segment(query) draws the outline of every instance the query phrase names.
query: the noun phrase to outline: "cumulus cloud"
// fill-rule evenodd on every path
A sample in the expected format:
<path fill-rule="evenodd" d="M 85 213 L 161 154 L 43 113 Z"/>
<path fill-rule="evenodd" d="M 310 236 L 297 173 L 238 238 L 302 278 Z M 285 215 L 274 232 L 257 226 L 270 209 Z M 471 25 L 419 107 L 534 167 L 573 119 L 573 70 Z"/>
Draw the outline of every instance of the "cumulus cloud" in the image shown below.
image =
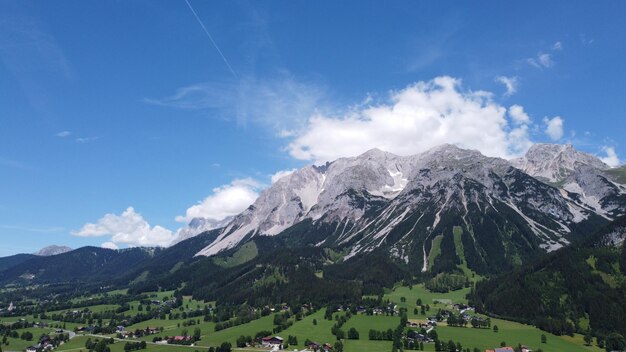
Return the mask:
<path fill-rule="evenodd" d="M 512 118 L 507 116 L 507 109 L 493 101 L 491 93 L 483 91 L 469 91 L 464 89 L 460 80 L 445 76 L 416 83 L 401 90 L 391 92 L 388 102 L 360 107 L 340 116 L 326 116 L 318 113 L 310 118 L 306 129 L 302 130 L 289 144 L 287 149 L 294 158 L 305 160 L 313 160 L 318 163 L 346 156 L 355 156 L 375 147 L 402 155 L 411 155 L 444 143 L 452 143 L 464 148 L 476 149 L 487 155 L 508 158 L 524 153 L 529 143 L 526 124 L 517 122 L 515 127 L 511 122 Z M 514 112 L 519 120 L 521 115 Z"/>
<path fill-rule="evenodd" d="M 101 248 L 103 248 L 115 250 L 119 249 L 119 248 L 115 243 L 111 242 L 105 242 L 101 244 Z"/>
<path fill-rule="evenodd" d="M 545 133 L 554 141 L 558 141 L 563 137 L 564 131 L 563 126 L 564 122 L 562 118 L 558 116 L 550 119 L 546 117 L 544 117 L 543 121 L 545 125 Z"/>
<path fill-rule="evenodd" d="M 264 186 L 259 182 L 250 178 L 244 179 L 237 179 L 228 184 L 213 189 L 213 193 L 197 204 L 187 208 L 185 216 L 176 216 L 176 221 L 181 222 L 188 223 L 194 218 L 208 218 L 214 220 L 222 220 L 227 217 L 239 214 L 254 202 L 258 198 L 259 190 Z"/>
<path fill-rule="evenodd" d="M 72 134 L 71 131 L 69 131 L 65 130 L 65 131 L 58 132 L 56 135 L 57 137 L 64 138 L 70 136 Z"/>
<path fill-rule="evenodd" d="M 116 245 L 120 244 L 124 244 L 132 246 L 165 246 L 170 242 L 173 236 L 171 231 L 158 225 L 151 227 L 147 221 L 140 214 L 135 211 L 133 207 L 128 207 L 121 215 L 111 214 L 106 214 L 95 223 L 86 223 L 80 230 L 71 232 L 76 236 L 87 237 L 112 236 L 110 242 Z"/>
<path fill-rule="evenodd" d="M 275 173 L 271 176 L 271 182 L 272 184 L 279 180 L 281 178 L 291 174 L 297 170 L 298 169 L 290 169 L 288 170 L 281 170 Z"/>
<path fill-rule="evenodd" d="M 526 112 L 525 112 L 523 107 L 519 105 L 512 105 L 509 109 L 509 114 L 513 120 L 516 124 L 526 124 L 530 122 L 530 118 Z"/>
<path fill-rule="evenodd" d="M 605 146 L 601 149 L 606 153 L 606 157 L 601 157 L 601 160 L 608 165 L 612 167 L 616 167 L 621 165 L 621 162 L 615 151 L 616 150 L 612 147 Z"/>
<path fill-rule="evenodd" d="M 503 76 L 499 76 L 495 78 L 496 82 L 498 82 L 504 85 L 506 89 L 505 96 L 510 96 L 516 93 L 517 91 L 518 83 L 518 79 L 516 76 L 510 77 Z"/>
<path fill-rule="evenodd" d="M 559 41 L 558 41 L 553 44 L 552 49 L 556 51 L 558 50 L 562 50 L 563 48 L 563 44 Z"/>

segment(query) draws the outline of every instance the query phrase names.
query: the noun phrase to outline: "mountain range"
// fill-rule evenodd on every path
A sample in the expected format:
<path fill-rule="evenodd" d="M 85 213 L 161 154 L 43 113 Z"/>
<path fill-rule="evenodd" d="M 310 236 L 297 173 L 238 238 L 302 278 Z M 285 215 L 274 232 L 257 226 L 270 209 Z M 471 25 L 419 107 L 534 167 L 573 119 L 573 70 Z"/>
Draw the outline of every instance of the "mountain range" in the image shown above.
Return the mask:
<path fill-rule="evenodd" d="M 484 156 L 479 151 L 461 149 L 453 145 L 443 145 L 413 156 L 400 156 L 374 149 L 354 158 L 344 158 L 319 166 L 308 166 L 281 178 L 261 194 L 257 201 L 223 228 L 212 243 L 199 251 L 197 255 L 209 256 L 237 246 L 257 236 L 280 236 L 294 245 L 330 247 L 343 253 L 345 259 L 364 253 L 382 250 L 415 270 L 426 271 L 444 271 L 454 268 L 461 260 L 477 272 L 499 271 L 518 266 L 540 253 L 561 248 L 588 230 L 624 214 L 626 210 L 626 187 L 608 172 L 609 167 L 595 156 L 577 151 L 570 145 L 537 144 L 530 148 L 524 157 L 510 161 Z"/>
<path fill-rule="evenodd" d="M 276 180 L 245 212 L 220 222 L 197 218 L 178 234 L 178 239 L 168 248 L 132 248 L 119 250 L 85 247 L 69 251 L 65 248 L 49 248 L 36 253 L 0 258 L 0 284 L 65 284 L 40 287 L 75 290 L 77 281 L 85 288 L 120 287 L 136 293 L 165 289 L 224 304 L 248 304 L 260 306 L 282 302 L 313 302 L 320 305 L 357 300 L 364 295 L 378 294 L 399 282 L 444 282 L 446 278 L 462 277 L 461 285 L 477 274 L 487 278 L 477 284 L 470 298 L 480 311 L 534 324 L 554 333 L 584 332 L 587 327 L 607 332 L 616 331 L 626 333 L 623 291 L 626 280 L 626 252 L 624 248 L 626 209 L 626 168 L 610 168 L 595 156 L 578 151 L 569 145 L 536 144 L 521 158 L 509 160 L 484 156 L 479 152 L 445 144 L 414 156 L 400 156 L 374 149 L 358 156 L 303 168 Z M 615 312 L 620 322 L 609 317 Z"/>
<path fill-rule="evenodd" d="M 343 158 L 321 165 L 307 166 L 281 178 L 267 188 L 249 208 L 235 217 L 217 222 L 202 218 L 194 219 L 187 229 L 179 232 L 177 241 L 168 249 L 153 251 L 140 250 L 142 258 L 166 271 L 177 265 L 207 256 L 228 256 L 253 239 L 274 238 L 279 245 L 293 248 L 312 247 L 330 249 L 343 261 L 369 254 L 381 255 L 401 265 L 414 275 L 432 275 L 465 267 L 477 273 L 498 273 L 517 268 L 592 232 L 597 228 L 626 213 L 626 189 L 623 168 L 612 169 L 595 156 L 575 150 L 571 145 L 535 144 L 521 158 L 509 160 L 484 156 L 479 151 L 462 149 L 453 145 L 442 145 L 413 156 L 400 156 L 374 149 L 356 157 Z M 49 257 L 14 256 L 0 259 L 0 281 L 37 276 L 45 262 L 67 257 L 73 251 Z M 37 254 L 63 253 L 68 248 L 53 248 Z M 146 263 L 134 262 L 129 269 L 148 268 Z M 12 268 L 16 272 L 9 275 L 5 271 Z"/>

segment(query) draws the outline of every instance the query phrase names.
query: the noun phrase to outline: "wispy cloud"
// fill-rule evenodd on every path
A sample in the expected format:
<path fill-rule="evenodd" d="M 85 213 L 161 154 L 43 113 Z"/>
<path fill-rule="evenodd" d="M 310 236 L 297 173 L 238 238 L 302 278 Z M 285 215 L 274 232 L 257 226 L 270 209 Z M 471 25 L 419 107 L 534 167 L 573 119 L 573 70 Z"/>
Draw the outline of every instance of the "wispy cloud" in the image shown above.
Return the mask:
<path fill-rule="evenodd" d="M 101 137 L 95 136 L 91 136 L 93 137 L 80 137 L 75 139 L 76 143 L 83 144 L 90 143 L 95 141 L 99 139 Z"/>
<path fill-rule="evenodd" d="M 556 41 L 550 48 L 547 52 L 542 51 L 538 53 L 535 57 L 527 58 L 526 61 L 529 65 L 539 69 L 550 68 L 554 66 L 555 62 L 553 56 L 554 53 L 563 50 L 563 45 L 561 41 Z"/>
<path fill-rule="evenodd" d="M 56 136 L 62 138 L 68 137 L 72 134 L 71 131 L 64 130 L 66 131 L 63 131 L 56 133 Z"/>
<path fill-rule="evenodd" d="M 510 77 L 503 76 L 499 76 L 495 78 L 496 82 L 500 83 L 504 85 L 507 91 L 503 94 L 508 97 L 516 93 L 517 92 L 518 84 L 518 77 L 514 76 Z"/>
<path fill-rule="evenodd" d="M 581 33 L 579 37 L 580 39 L 581 44 L 585 45 L 586 46 L 590 45 L 594 43 L 594 39 L 588 37 L 585 33 Z"/>
<path fill-rule="evenodd" d="M 144 98 L 145 103 L 174 108 L 196 110 L 215 110 L 221 118 L 236 120 L 239 125 L 246 126 L 249 121 L 267 125 L 279 131 L 287 131 L 298 127 L 305 122 L 308 117 L 323 106 L 326 99 L 325 90 L 316 84 L 303 83 L 286 74 L 282 74 L 281 77 L 268 80 L 258 80 L 254 78 L 241 79 L 237 82 L 205 82 L 179 88 L 172 96 L 157 99 L 153 98 Z"/>
<path fill-rule="evenodd" d="M 0 15 L 0 60 L 17 81 L 33 107 L 38 110 L 45 110 L 50 93 L 47 87 L 48 81 L 73 80 L 74 74 L 69 62 L 57 40 L 52 35 L 45 31 L 45 25 L 32 17 L 6 13 Z"/>
<path fill-rule="evenodd" d="M 534 67 L 539 69 L 548 68 L 552 67 L 554 64 L 554 62 L 552 58 L 552 55 L 547 53 L 540 53 L 534 58 L 528 58 L 527 61 L 530 65 Z"/>
<path fill-rule="evenodd" d="M 0 225 L 1 229 L 36 233 L 58 233 L 65 232 L 67 228 L 61 227 L 53 227 L 55 226 L 47 227 L 36 227 L 28 226 L 8 225 Z"/>
<path fill-rule="evenodd" d="M 32 166 L 22 162 L 16 160 L 5 158 L 0 156 L 0 166 L 1 166 L 14 169 L 27 170 L 33 170 L 34 168 Z"/>

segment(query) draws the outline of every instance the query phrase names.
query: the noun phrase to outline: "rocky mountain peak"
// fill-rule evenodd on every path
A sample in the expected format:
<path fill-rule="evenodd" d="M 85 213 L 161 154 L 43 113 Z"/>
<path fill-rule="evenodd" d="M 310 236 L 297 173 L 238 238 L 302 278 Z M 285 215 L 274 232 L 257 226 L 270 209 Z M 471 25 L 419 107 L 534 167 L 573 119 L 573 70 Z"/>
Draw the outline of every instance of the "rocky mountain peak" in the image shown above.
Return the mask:
<path fill-rule="evenodd" d="M 610 167 L 597 157 L 591 154 L 576 150 L 571 144 L 534 144 L 527 152 L 524 157 L 511 160 L 512 164 L 523 171 L 533 176 L 542 178 L 552 182 L 561 182 L 573 174 L 578 168 L 587 166 L 601 170 L 605 170 Z"/>
<path fill-rule="evenodd" d="M 72 251 L 72 248 L 65 246 L 52 245 L 45 247 L 38 251 L 32 254 L 39 256 L 49 256 L 56 255 Z"/>

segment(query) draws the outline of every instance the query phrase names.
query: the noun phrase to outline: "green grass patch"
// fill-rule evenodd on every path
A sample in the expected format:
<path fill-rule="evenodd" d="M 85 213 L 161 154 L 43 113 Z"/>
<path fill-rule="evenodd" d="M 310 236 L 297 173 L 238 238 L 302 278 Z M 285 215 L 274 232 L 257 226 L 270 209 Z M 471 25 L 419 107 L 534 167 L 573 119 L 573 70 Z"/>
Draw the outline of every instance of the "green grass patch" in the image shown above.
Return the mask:
<path fill-rule="evenodd" d="M 482 276 L 475 273 L 475 272 L 468 268 L 467 263 L 465 256 L 463 243 L 462 241 L 463 229 L 459 226 L 454 226 L 453 230 L 453 234 L 456 254 L 460 259 L 462 263 L 458 266 L 462 271 L 470 280 L 471 282 L 475 283 L 478 281 L 482 280 Z"/>
<path fill-rule="evenodd" d="M 258 254 L 258 249 L 256 245 L 252 240 L 242 246 L 234 253 L 230 256 L 224 257 L 214 257 L 213 260 L 215 264 L 222 267 L 227 268 L 233 267 L 247 262 L 255 258 Z"/>
<path fill-rule="evenodd" d="M 626 184 L 626 166 L 621 166 L 621 167 L 609 169 L 605 171 L 614 181 L 624 184 Z"/>
<path fill-rule="evenodd" d="M 439 235 L 433 238 L 430 251 L 428 255 L 428 268 L 432 268 L 434 264 L 435 260 L 441 253 L 441 247 L 440 245 L 443 238 L 443 235 Z"/>
<path fill-rule="evenodd" d="M 297 336 L 298 342 L 297 346 L 301 349 L 305 347 L 304 343 L 307 338 L 318 343 L 332 343 L 336 340 L 335 336 L 331 334 L 331 329 L 336 320 L 329 321 L 324 319 L 324 315 L 325 309 L 320 309 L 320 310 L 310 315 L 305 317 L 301 320 L 295 322 L 292 326 L 278 334 L 278 335 L 286 339 L 288 335 Z M 313 324 L 313 320 L 316 320 L 317 324 Z"/>
<path fill-rule="evenodd" d="M 440 340 L 445 341 L 452 340 L 456 342 L 461 342 L 464 348 L 470 347 L 472 349 L 476 347 L 482 350 L 495 348 L 500 346 L 500 343 L 504 341 L 507 345 L 513 347 L 519 344 L 526 345 L 535 350 L 540 348 L 545 351 L 566 351 L 570 352 L 583 351 L 602 351 L 596 347 L 583 346 L 582 337 L 578 338 L 574 338 L 557 336 L 544 332 L 533 326 L 493 318 L 491 319 L 492 325 L 498 325 L 499 332 L 495 333 L 492 329 L 476 329 L 469 327 L 455 327 L 439 326 L 437 330 Z M 541 343 L 541 334 L 547 335 L 547 343 Z"/>

